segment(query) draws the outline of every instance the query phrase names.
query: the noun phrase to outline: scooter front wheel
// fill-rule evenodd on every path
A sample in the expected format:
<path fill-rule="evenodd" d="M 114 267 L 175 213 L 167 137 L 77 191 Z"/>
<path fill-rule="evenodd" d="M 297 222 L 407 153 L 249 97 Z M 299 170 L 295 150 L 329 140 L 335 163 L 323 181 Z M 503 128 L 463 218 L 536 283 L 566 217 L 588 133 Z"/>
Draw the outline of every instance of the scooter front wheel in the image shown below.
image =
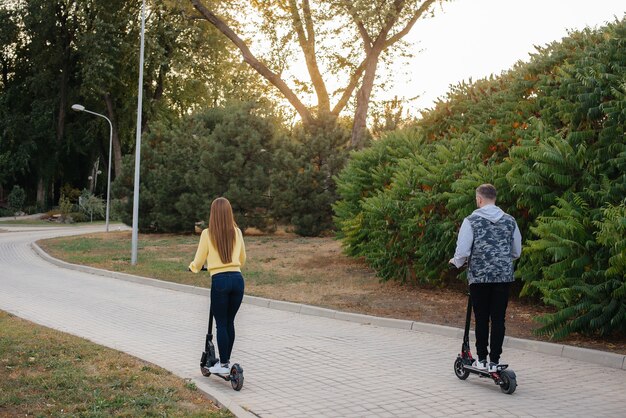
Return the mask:
<path fill-rule="evenodd" d="M 500 372 L 500 388 L 502 392 L 508 394 L 512 394 L 516 389 L 517 384 L 516 380 L 516 376 L 514 372 L 510 370 L 504 370 Z"/>
<path fill-rule="evenodd" d="M 211 375 L 211 373 L 208 369 L 208 367 L 205 367 L 201 366 L 201 372 L 203 376 L 207 377 Z"/>
<path fill-rule="evenodd" d="M 230 379 L 232 388 L 236 391 L 240 391 L 243 386 L 244 380 L 243 370 L 239 364 L 234 364 L 231 368 L 230 375 Z"/>
<path fill-rule="evenodd" d="M 470 373 L 470 372 L 465 369 L 463 364 L 463 360 L 461 357 L 457 357 L 457 358 L 454 363 L 454 370 L 455 374 L 459 379 L 463 380 L 467 379 Z"/>

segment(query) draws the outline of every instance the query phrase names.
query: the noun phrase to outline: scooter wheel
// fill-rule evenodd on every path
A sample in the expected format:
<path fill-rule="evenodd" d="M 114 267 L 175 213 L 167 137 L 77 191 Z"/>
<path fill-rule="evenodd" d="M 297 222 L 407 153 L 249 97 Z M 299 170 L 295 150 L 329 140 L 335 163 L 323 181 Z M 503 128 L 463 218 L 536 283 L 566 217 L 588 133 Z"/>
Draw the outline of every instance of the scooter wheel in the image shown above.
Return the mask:
<path fill-rule="evenodd" d="M 207 377 L 211 375 L 211 372 L 208 370 L 209 369 L 201 366 L 201 372 L 203 376 Z"/>
<path fill-rule="evenodd" d="M 230 379 L 232 388 L 236 391 L 240 391 L 243 386 L 244 380 L 243 370 L 239 364 L 234 364 L 231 368 L 230 375 Z"/>
<path fill-rule="evenodd" d="M 463 363 L 463 359 L 459 357 L 458 356 L 454 363 L 454 370 L 455 374 L 459 379 L 464 380 L 469 376 L 470 372 L 466 370 L 465 369 Z"/>
<path fill-rule="evenodd" d="M 512 394 L 516 390 L 517 384 L 516 380 L 516 376 L 514 372 L 510 370 L 504 370 L 500 372 L 500 388 L 502 392 L 508 394 Z"/>

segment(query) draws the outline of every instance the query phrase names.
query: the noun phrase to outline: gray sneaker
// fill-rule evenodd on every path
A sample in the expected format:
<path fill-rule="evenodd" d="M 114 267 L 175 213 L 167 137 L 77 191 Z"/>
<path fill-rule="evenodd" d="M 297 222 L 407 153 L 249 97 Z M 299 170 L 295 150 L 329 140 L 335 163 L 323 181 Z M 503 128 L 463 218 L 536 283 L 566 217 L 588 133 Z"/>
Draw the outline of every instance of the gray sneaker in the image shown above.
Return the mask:
<path fill-rule="evenodd" d="M 498 369 L 499 363 L 495 362 L 490 362 L 488 368 L 488 370 L 490 373 L 494 373 L 498 371 Z"/>

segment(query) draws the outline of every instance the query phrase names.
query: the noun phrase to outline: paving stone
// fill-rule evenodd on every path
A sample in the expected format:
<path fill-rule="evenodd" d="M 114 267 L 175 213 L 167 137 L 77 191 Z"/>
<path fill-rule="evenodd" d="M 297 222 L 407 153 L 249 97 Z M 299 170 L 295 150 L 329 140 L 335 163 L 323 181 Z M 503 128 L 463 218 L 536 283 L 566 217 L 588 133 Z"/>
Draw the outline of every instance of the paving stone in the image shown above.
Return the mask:
<path fill-rule="evenodd" d="M 93 231 L 98 228 L 59 228 L 40 230 L 22 228 L 0 235 L 0 308 L 37 323 L 87 338 L 97 343 L 123 351 L 161 366 L 184 378 L 191 378 L 202 389 L 240 416 L 251 416 L 242 407 L 261 417 L 326 416 L 393 417 L 450 416 L 617 416 L 622 414 L 626 398 L 626 370 L 505 346 L 503 360 L 508 360 L 518 376 L 518 390 L 512 395 L 504 395 L 492 381 L 472 375 L 465 382 L 456 379 L 452 367 L 461 343 L 454 332 L 433 333 L 434 328 L 413 325 L 413 330 L 389 327 L 389 321 L 375 321 L 363 316 L 350 316 L 348 321 L 335 319 L 326 311 L 325 317 L 312 315 L 314 311 L 280 303 L 273 304 L 296 312 L 267 308 L 272 304 L 258 298 L 243 304 L 237 319 L 237 337 L 233 357 L 245 369 L 245 384 L 241 392 L 234 392 L 229 383 L 215 378 L 203 378 L 199 372 L 199 358 L 203 349 L 209 300 L 205 295 L 145 285 L 57 267 L 43 260 L 30 249 L 30 242 L 40 238 Z"/>

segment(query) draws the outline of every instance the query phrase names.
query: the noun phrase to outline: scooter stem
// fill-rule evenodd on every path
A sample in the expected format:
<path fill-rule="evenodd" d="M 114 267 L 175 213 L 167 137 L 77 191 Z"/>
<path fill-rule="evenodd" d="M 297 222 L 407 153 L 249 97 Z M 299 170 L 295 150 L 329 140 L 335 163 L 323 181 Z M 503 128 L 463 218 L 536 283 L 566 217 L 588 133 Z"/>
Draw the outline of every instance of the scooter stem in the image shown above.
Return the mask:
<path fill-rule="evenodd" d="M 471 320 L 472 306 L 471 300 L 471 296 L 468 292 L 468 300 L 466 318 L 463 342 L 466 349 L 469 349 L 469 332 Z"/>

